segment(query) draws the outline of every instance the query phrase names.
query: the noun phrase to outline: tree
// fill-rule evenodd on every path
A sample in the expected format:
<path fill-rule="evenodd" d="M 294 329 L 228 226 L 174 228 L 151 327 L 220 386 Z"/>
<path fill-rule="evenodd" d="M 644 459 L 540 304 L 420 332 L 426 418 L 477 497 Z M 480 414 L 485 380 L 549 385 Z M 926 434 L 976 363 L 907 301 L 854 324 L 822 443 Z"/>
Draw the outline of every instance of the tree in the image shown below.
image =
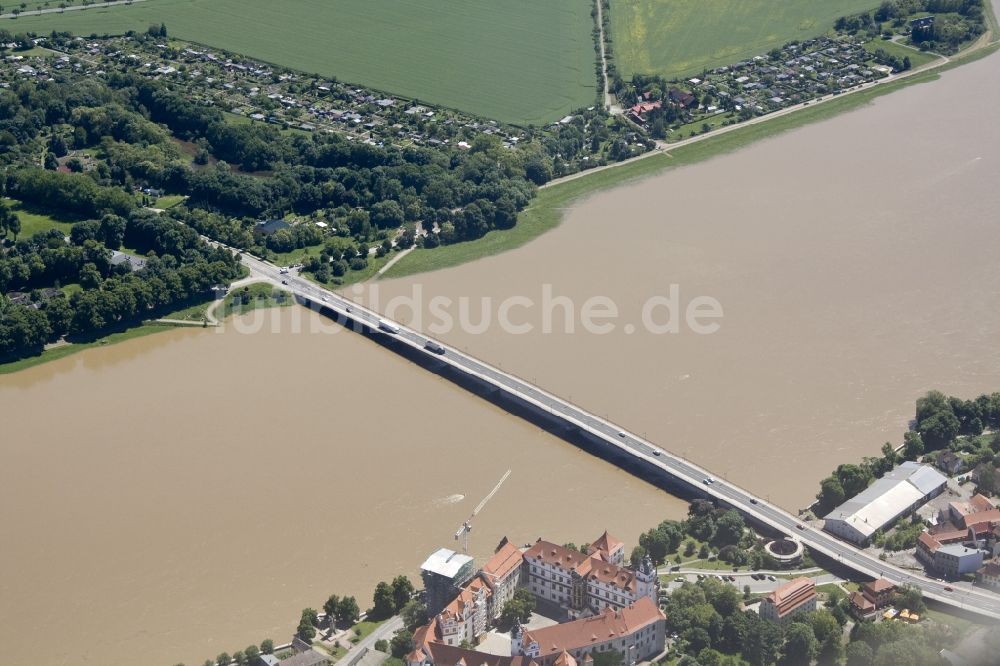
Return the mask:
<path fill-rule="evenodd" d="M 272 654 L 274 649 L 274 645 L 272 639 L 266 639 L 261 642 L 260 647 L 260 652 L 263 654 Z"/>
<path fill-rule="evenodd" d="M 231 659 L 229 653 L 223 652 L 217 656 L 216 661 L 217 666 L 227 666 L 231 663 Z"/>
<path fill-rule="evenodd" d="M 500 617 L 501 623 L 505 625 L 512 625 L 516 621 L 523 623 L 528 621 L 535 608 L 535 599 L 533 594 L 525 588 L 518 588 L 512 597 L 505 605 Z"/>
<path fill-rule="evenodd" d="M 373 597 L 373 607 L 371 613 L 373 619 L 384 619 L 392 616 L 395 612 L 395 605 L 392 588 L 389 584 L 383 581 L 378 583 L 375 589 Z"/>
<path fill-rule="evenodd" d="M 874 654 L 872 649 L 867 643 L 859 641 L 852 641 L 847 647 L 845 651 L 846 657 L 846 666 L 872 666 L 874 659 Z"/>
<path fill-rule="evenodd" d="M 535 184 L 540 186 L 551 180 L 553 175 L 551 166 L 544 159 L 536 158 L 529 161 L 525 164 L 525 174 L 526 178 Z"/>
<path fill-rule="evenodd" d="M 741 515 L 734 510 L 728 510 L 716 521 L 716 530 L 714 538 L 714 543 L 718 545 L 724 545 L 737 544 L 740 540 L 745 530 L 745 523 Z"/>
<path fill-rule="evenodd" d="M 253 664 L 255 659 L 260 655 L 260 651 L 256 645 L 250 645 L 243 651 L 249 664 Z"/>
<path fill-rule="evenodd" d="M 904 435 L 904 457 L 908 459 L 915 460 L 924 453 L 924 444 L 918 432 L 908 431 Z"/>
<path fill-rule="evenodd" d="M 354 596 L 347 596 L 341 599 L 335 612 L 336 622 L 342 626 L 350 626 L 357 622 L 360 617 L 360 609 Z"/>
<path fill-rule="evenodd" d="M 920 589 L 912 585 L 903 585 L 896 589 L 895 598 L 895 602 L 898 607 L 902 608 L 906 608 L 916 612 L 921 615 L 925 614 L 926 608 Z"/>
<path fill-rule="evenodd" d="M 841 464 L 836 471 L 836 475 L 842 486 L 845 497 L 853 497 L 868 487 L 872 480 L 872 474 L 870 470 L 862 466 L 850 464 Z"/>
<path fill-rule="evenodd" d="M 379 652 L 388 653 L 389 649 L 389 643 L 384 639 L 377 639 L 374 645 L 374 649 Z"/>
<path fill-rule="evenodd" d="M 400 611 L 400 614 L 406 627 L 412 630 L 426 623 L 428 619 L 427 608 L 425 604 L 416 599 L 413 599 L 405 604 Z"/>
<path fill-rule="evenodd" d="M 823 509 L 831 509 L 843 503 L 845 499 L 845 493 L 840 481 L 836 476 L 831 475 L 821 481 L 821 491 L 816 495 Z"/>
<path fill-rule="evenodd" d="M 930 450 L 934 450 L 946 447 L 955 437 L 959 433 L 960 425 L 956 416 L 950 411 L 944 411 L 935 414 L 920 423 L 920 436 Z"/>
<path fill-rule="evenodd" d="M 786 633 L 786 639 L 781 663 L 793 666 L 811 663 L 818 653 L 819 645 L 812 628 L 809 624 L 798 622 L 793 622 Z"/>
<path fill-rule="evenodd" d="M 338 607 L 339 607 L 340 599 L 338 595 L 334 594 L 333 593 L 323 605 L 323 611 L 330 620 L 331 626 L 334 625 Z"/>
<path fill-rule="evenodd" d="M 775 663 L 780 653 L 783 637 L 783 633 L 780 627 L 762 618 L 752 611 L 743 611 L 749 621 L 742 652 L 745 659 L 753 666 L 764 666 Z"/>
<path fill-rule="evenodd" d="M 409 631 L 404 629 L 397 632 L 390 641 L 390 654 L 394 657 L 401 659 L 414 649 L 413 634 Z"/>
<path fill-rule="evenodd" d="M 392 591 L 394 602 L 394 606 L 397 611 L 401 610 L 410 600 L 415 591 L 413 584 L 406 575 L 399 575 L 394 578 L 392 582 Z"/>

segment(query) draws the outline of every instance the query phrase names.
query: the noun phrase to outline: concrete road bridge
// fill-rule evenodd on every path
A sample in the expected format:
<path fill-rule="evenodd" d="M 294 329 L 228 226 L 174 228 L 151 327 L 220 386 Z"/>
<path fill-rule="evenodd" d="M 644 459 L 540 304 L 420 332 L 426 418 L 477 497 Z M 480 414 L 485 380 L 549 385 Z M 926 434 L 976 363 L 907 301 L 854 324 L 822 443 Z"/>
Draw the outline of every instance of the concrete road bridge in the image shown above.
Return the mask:
<path fill-rule="evenodd" d="M 563 425 L 578 441 L 582 436 L 588 449 L 634 472 L 694 495 L 713 499 L 718 505 L 737 509 L 752 523 L 795 538 L 841 567 L 870 578 L 884 577 L 897 585 L 909 584 L 920 588 L 927 599 L 956 610 L 1000 621 L 1000 595 L 966 585 L 950 584 L 894 566 L 831 535 L 801 522 L 798 517 L 730 482 L 714 478 L 712 472 L 666 450 L 636 434 L 471 355 L 383 317 L 378 313 L 295 275 L 283 274 L 278 267 L 243 253 L 242 258 L 254 277 L 267 279 L 289 291 L 302 303 L 333 317 L 345 326 L 387 338 L 383 342 L 389 347 L 454 380 L 457 373 L 462 379 L 458 381 L 495 400 L 495 392 L 502 394 L 501 403 L 530 418 Z"/>

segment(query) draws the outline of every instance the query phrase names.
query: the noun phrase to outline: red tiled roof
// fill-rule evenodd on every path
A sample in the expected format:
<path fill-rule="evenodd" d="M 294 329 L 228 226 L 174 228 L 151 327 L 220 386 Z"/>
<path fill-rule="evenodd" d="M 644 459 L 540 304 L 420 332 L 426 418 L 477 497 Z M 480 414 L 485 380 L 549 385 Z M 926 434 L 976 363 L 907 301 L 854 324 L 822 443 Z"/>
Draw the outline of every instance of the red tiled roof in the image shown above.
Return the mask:
<path fill-rule="evenodd" d="M 438 614 L 445 619 L 454 619 L 458 621 L 462 619 L 464 614 L 465 608 L 473 605 L 477 594 L 481 589 L 485 589 L 487 598 L 492 594 L 491 590 L 481 578 L 475 577 L 466 586 L 462 588 L 457 596 Z"/>
<path fill-rule="evenodd" d="M 764 603 L 772 603 L 776 608 L 778 617 L 781 617 L 796 609 L 816 597 L 815 584 L 810 578 L 798 577 L 778 587 L 770 594 L 764 598 Z"/>
<path fill-rule="evenodd" d="M 523 554 L 525 559 L 537 559 L 565 570 L 572 571 L 585 578 L 613 585 L 623 590 L 634 591 L 636 588 L 635 575 L 631 572 L 596 555 L 606 551 L 597 548 L 594 555 L 586 555 L 549 542 L 539 541 Z M 613 547 L 622 544 L 605 534 L 594 544 L 607 543 Z"/>
<path fill-rule="evenodd" d="M 575 658 L 570 655 L 569 653 L 564 650 L 556 659 L 553 663 L 556 666 L 577 666 L 577 662 Z"/>
<path fill-rule="evenodd" d="M 993 560 L 988 562 L 976 572 L 982 575 L 996 577 L 1000 576 L 1000 562 Z"/>
<path fill-rule="evenodd" d="M 624 546 L 624 543 L 613 537 L 606 531 L 599 538 L 588 546 L 588 554 L 592 555 L 596 552 L 602 551 L 609 554 Z"/>
<path fill-rule="evenodd" d="M 542 657 L 607 641 L 613 638 L 629 635 L 656 622 L 666 618 L 649 597 L 643 597 L 630 606 L 617 611 L 607 608 L 598 615 L 526 632 L 524 636 L 524 644 L 537 643 Z"/>
<path fill-rule="evenodd" d="M 875 609 L 874 603 L 868 599 L 861 593 L 857 591 L 851 593 L 849 599 L 851 604 L 863 612 L 869 612 Z"/>
<path fill-rule="evenodd" d="M 483 565 L 482 570 L 486 576 L 487 583 L 492 587 L 497 579 L 503 579 L 522 564 L 523 558 L 521 551 L 511 543 L 505 542 L 487 562 Z"/>
<path fill-rule="evenodd" d="M 522 556 L 527 559 L 537 559 L 547 564 L 568 570 L 574 570 L 583 562 L 588 559 L 587 555 L 550 542 L 539 540 L 529 549 Z"/>
<path fill-rule="evenodd" d="M 862 587 L 869 590 L 874 594 L 895 589 L 895 585 L 889 581 L 883 578 L 879 578 L 874 581 L 864 583 Z"/>
<path fill-rule="evenodd" d="M 918 544 L 924 546 L 930 553 L 934 553 L 940 547 L 941 543 L 933 536 L 927 532 L 922 532 L 918 537 Z"/>
<path fill-rule="evenodd" d="M 505 657 L 435 642 L 428 645 L 427 650 L 432 662 L 438 666 L 455 666 L 461 663 L 467 666 L 538 666 L 537 662 L 527 657 Z"/>
<path fill-rule="evenodd" d="M 989 511 L 995 509 L 996 507 L 990 499 L 983 495 L 978 493 L 969 500 L 968 504 L 974 511 L 979 512 Z"/>
<path fill-rule="evenodd" d="M 978 532 L 987 530 L 992 522 L 1000 522 L 1000 509 L 995 509 L 974 513 L 963 517 L 962 523 L 964 527 L 974 529 Z"/>

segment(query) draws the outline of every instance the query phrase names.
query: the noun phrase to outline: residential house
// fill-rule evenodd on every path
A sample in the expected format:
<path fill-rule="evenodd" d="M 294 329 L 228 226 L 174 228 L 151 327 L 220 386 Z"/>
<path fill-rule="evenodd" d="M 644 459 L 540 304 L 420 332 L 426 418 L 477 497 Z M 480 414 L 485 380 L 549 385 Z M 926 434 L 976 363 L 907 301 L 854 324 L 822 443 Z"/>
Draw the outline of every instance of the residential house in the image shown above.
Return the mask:
<path fill-rule="evenodd" d="M 976 583 L 982 586 L 996 591 L 1000 591 L 1000 559 L 995 558 L 988 562 L 976 572 Z"/>
<path fill-rule="evenodd" d="M 880 578 L 876 580 L 863 583 L 859 591 L 852 592 L 849 599 L 853 610 L 861 617 L 865 619 L 873 619 L 878 610 L 890 605 L 892 602 L 896 586 L 884 578 Z"/>
<path fill-rule="evenodd" d="M 695 105 L 696 99 L 692 93 L 685 91 L 683 91 L 673 86 L 668 92 L 668 99 L 674 104 L 682 108 L 688 108 Z"/>
<path fill-rule="evenodd" d="M 964 459 L 951 450 L 943 450 L 937 457 L 934 464 L 941 470 L 950 475 L 954 475 L 960 472 L 964 466 Z"/>

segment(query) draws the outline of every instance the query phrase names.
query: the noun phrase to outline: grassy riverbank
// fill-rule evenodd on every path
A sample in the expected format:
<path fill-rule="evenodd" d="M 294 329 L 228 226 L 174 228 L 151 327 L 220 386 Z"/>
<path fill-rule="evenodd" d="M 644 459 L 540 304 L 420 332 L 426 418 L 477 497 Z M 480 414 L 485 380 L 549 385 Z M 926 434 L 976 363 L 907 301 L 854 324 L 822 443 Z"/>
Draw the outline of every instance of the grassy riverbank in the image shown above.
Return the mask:
<path fill-rule="evenodd" d="M 216 312 L 216 317 L 220 322 L 232 315 L 242 315 L 256 310 L 277 307 L 286 307 L 296 303 L 291 293 L 277 288 L 269 283 L 254 283 L 238 289 L 226 296 L 225 300 Z"/>
<path fill-rule="evenodd" d="M 412 252 L 388 270 L 383 277 L 396 278 L 450 267 L 517 248 L 555 227 L 561 222 L 566 209 L 586 196 L 661 173 L 669 169 L 694 164 L 747 146 L 760 140 L 862 107 L 878 97 L 911 85 L 935 80 L 942 70 L 977 59 L 995 51 L 997 44 L 972 52 L 965 58 L 931 70 L 850 94 L 840 96 L 766 121 L 744 126 L 716 136 L 707 135 L 704 140 L 644 157 L 622 165 L 595 171 L 541 190 L 529 206 L 519 216 L 517 225 L 513 229 L 492 231 L 477 241 Z"/>
<path fill-rule="evenodd" d="M 5 363 L 0 363 L 0 375 L 15 373 L 48 362 L 58 360 L 88 349 L 115 344 L 180 327 L 176 325 L 149 320 L 90 340 L 76 341 L 67 341 L 50 347 L 37 355 Z M 245 288 L 248 298 L 246 304 L 237 305 L 234 298 L 244 290 L 239 290 L 227 296 L 225 300 L 217 309 L 215 316 L 221 321 L 233 314 L 244 314 L 259 309 L 290 306 L 295 302 L 291 293 L 277 289 L 268 283 L 251 284 Z M 176 311 L 160 315 L 164 319 L 198 322 L 204 321 L 207 309 L 215 301 L 209 297 L 201 302 L 196 302 Z"/>
<path fill-rule="evenodd" d="M 38 355 L 6 363 L 0 363 L 0 375 L 15 373 L 47 362 L 57 360 L 91 348 L 109 345 L 118 343 L 174 328 L 173 326 L 164 324 L 143 324 L 125 330 L 117 332 L 87 342 L 69 342 L 47 349 Z"/>

